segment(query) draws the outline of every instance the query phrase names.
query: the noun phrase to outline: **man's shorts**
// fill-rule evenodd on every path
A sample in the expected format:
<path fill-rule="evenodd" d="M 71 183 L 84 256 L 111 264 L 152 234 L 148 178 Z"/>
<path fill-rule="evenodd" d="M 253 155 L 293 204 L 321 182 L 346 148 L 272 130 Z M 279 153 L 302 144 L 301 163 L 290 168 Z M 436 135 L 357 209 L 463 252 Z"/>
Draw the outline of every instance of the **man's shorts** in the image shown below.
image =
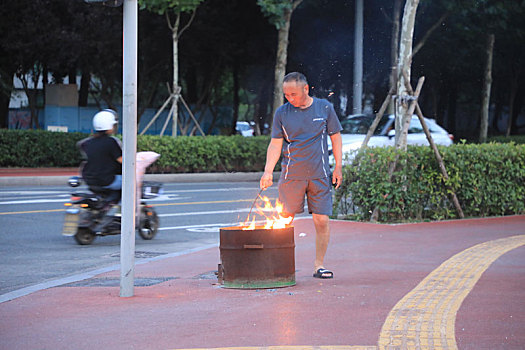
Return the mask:
<path fill-rule="evenodd" d="M 332 215 L 332 186 L 330 177 L 307 180 L 286 180 L 281 177 L 278 182 L 279 200 L 283 205 L 283 212 L 290 214 L 296 214 L 304 212 L 304 200 L 306 194 L 309 213 L 324 215 Z"/>

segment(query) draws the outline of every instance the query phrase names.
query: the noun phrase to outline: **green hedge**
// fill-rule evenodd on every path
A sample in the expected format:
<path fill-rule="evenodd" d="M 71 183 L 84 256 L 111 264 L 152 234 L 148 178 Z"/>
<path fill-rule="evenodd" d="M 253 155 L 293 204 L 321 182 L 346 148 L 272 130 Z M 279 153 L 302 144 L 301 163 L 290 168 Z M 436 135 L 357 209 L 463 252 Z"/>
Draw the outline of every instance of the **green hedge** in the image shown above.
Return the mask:
<path fill-rule="evenodd" d="M 430 147 L 409 147 L 408 152 L 400 152 L 391 147 L 387 148 L 370 148 L 365 151 L 359 167 L 344 166 L 344 179 L 341 189 L 337 191 L 334 213 L 360 220 L 370 220 L 374 208 L 380 208 L 379 222 L 400 222 L 416 220 L 437 220 L 459 218 L 449 196 L 447 187 L 454 190 L 466 217 L 477 217 L 519 214 L 525 213 L 525 145 L 488 143 L 480 145 L 468 144 L 460 144 L 439 148 L 449 175 L 449 180 L 446 184 Z M 391 183 L 386 182 L 389 162 L 399 156 L 398 169 Z"/>
<path fill-rule="evenodd" d="M 266 151 L 269 141 L 269 136 L 249 137 L 235 136 L 177 137 L 144 135 L 137 137 L 137 151 L 155 151 L 161 155 L 155 164 L 149 168 L 147 172 L 162 173 L 222 172 L 227 171 L 263 171 L 266 158 Z M 38 130 L 12 130 L 0 129 L 0 167 L 71 167 L 78 166 L 81 160 L 75 143 L 90 135 L 79 133 L 63 133 Z"/>
<path fill-rule="evenodd" d="M 195 137 L 181 136 L 175 138 L 143 135 L 137 139 L 137 150 L 142 151 L 152 150 L 160 154 L 160 158 L 152 166 L 150 171 L 156 173 L 189 173 L 235 171 L 263 171 L 266 158 L 266 151 L 269 141 L 269 137 L 265 136 L 254 137 L 232 136 L 219 136 Z"/>
<path fill-rule="evenodd" d="M 506 143 L 510 143 L 512 142 L 518 144 L 525 144 L 525 135 L 512 135 L 508 137 L 504 136 L 492 136 L 488 138 L 488 142 Z"/>
<path fill-rule="evenodd" d="M 68 133 L 52 132 L 40 130 L 14 130 L 0 129 L 0 167 L 71 167 L 78 166 L 80 161 L 80 155 L 78 150 L 75 145 L 81 139 L 87 137 L 87 134 L 77 133 Z"/>

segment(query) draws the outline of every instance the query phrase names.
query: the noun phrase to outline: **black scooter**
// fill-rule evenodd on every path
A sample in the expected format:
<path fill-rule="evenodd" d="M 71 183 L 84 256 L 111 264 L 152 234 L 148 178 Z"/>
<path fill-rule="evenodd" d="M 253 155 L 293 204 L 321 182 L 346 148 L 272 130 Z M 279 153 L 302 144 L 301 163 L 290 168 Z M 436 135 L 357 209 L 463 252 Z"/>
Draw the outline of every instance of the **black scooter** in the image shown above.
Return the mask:
<path fill-rule="evenodd" d="M 105 189 L 101 187 L 91 186 L 89 188 L 90 192 L 74 192 L 71 196 L 71 201 L 65 204 L 68 208 L 66 212 L 62 234 L 65 236 L 73 236 L 79 245 L 90 245 L 97 236 L 117 235 L 120 234 L 121 222 L 121 217 L 119 213 L 110 214 L 115 208 L 120 195 L 111 190 Z M 143 239 L 150 240 L 154 238 L 157 233 L 159 226 L 159 219 L 155 209 L 151 206 L 146 204 L 145 200 L 157 197 L 162 193 L 162 184 L 157 182 L 142 182 L 142 187 L 140 204 L 138 208 L 137 229 L 139 234 Z M 79 187 L 82 181 L 80 177 L 75 176 L 69 179 L 68 183 L 72 187 Z"/>

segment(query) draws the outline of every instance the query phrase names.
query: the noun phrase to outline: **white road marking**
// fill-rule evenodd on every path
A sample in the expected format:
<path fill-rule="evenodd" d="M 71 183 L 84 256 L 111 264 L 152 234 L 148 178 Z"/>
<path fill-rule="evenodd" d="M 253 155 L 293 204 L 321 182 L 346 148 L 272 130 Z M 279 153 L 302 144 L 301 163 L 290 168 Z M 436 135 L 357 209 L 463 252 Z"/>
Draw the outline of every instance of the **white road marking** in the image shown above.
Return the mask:
<path fill-rule="evenodd" d="M 158 214 L 159 217 L 165 217 L 180 216 L 201 215 L 225 214 L 233 213 L 248 212 L 249 212 L 249 208 L 245 208 L 243 209 L 229 210 L 211 211 L 189 212 L 170 213 L 166 214 Z M 255 213 L 255 208 L 254 211 Z"/>
<path fill-rule="evenodd" d="M 201 224 L 193 225 L 176 226 L 170 227 L 161 227 L 160 226 L 159 231 L 164 230 L 171 230 L 186 229 L 186 230 L 202 228 L 209 227 L 216 227 L 220 228 L 223 227 L 238 226 L 243 224 L 243 222 L 238 221 L 240 222 L 224 223 Z M 307 216 L 297 217 L 293 220 L 295 221 L 304 219 L 312 217 L 311 216 L 311 215 Z M 265 220 L 258 220 L 260 221 L 255 221 L 255 224 L 262 224 L 266 222 Z M 205 231 L 201 231 L 199 232 L 203 232 Z"/>
<path fill-rule="evenodd" d="M 241 223 L 239 222 L 235 222 L 233 223 L 219 223 L 207 224 L 187 225 L 181 226 L 165 227 L 161 227 L 160 226 L 159 231 L 164 230 L 169 230 L 186 229 L 190 229 L 206 227 L 220 227 L 237 226 Z"/>
<path fill-rule="evenodd" d="M 44 198 L 38 199 L 34 197 L 25 197 L 28 199 L 21 199 L 18 197 L 2 198 L 5 200 L 0 202 L 0 205 L 27 204 L 52 203 L 61 202 L 67 202 L 71 194 L 58 191 L 0 191 L 0 195 L 4 195 L 6 194 L 18 196 L 43 195 L 54 195 L 53 198 Z M 191 197 L 181 197 L 176 193 L 187 193 L 210 192 L 228 192 L 240 190 L 257 190 L 257 187 L 243 187 L 239 188 L 222 188 L 200 189 L 178 190 L 172 190 L 168 191 L 164 190 L 162 194 L 155 198 L 146 200 L 149 202 L 154 202 L 187 199 Z M 66 197 L 63 199 L 56 199 L 56 197 Z M 89 191 L 86 189 L 78 189 L 84 191 Z M 10 200 L 6 201 L 6 199 L 14 199 Z"/>
<path fill-rule="evenodd" d="M 43 199 L 32 199 L 20 200 L 6 201 L 0 202 L 0 205 L 24 204 L 52 203 L 58 202 L 62 202 L 64 203 L 70 201 L 70 195 L 59 195 L 66 198 L 59 199 L 53 199 L 49 198 Z M 150 199 L 146 199 L 146 203 L 147 202 L 178 200 L 191 198 L 189 197 L 168 196 L 162 195 L 158 197 Z"/>
<path fill-rule="evenodd" d="M 198 189 L 178 190 L 170 190 L 168 191 L 164 190 L 164 193 L 180 193 L 201 192 L 228 192 L 240 190 L 252 190 L 254 191 L 259 190 L 259 187 L 240 187 L 224 188 Z"/>
<path fill-rule="evenodd" d="M 194 232 L 208 232 L 206 233 L 215 232 L 220 232 L 220 227 L 208 227 L 204 228 L 191 228 L 187 229 L 187 231 Z"/>
<path fill-rule="evenodd" d="M 165 201 L 174 200 L 178 200 L 192 198 L 190 197 L 181 197 L 177 195 L 168 195 L 162 194 L 157 197 L 149 199 L 145 199 L 146 202 Z"/>

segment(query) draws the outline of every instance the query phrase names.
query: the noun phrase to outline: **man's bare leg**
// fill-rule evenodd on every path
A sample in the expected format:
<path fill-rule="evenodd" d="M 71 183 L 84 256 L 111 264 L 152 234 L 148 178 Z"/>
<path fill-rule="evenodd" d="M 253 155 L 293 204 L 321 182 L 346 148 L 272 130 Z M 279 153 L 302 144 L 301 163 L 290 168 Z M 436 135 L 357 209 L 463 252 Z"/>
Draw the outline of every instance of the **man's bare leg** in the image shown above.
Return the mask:
<path fill-rule="evenodd" d="M 324 259 L 327 249 L 329 242 L 330 236 L 329 223 L 329 219 L 328 215 L 312 214 L 313 219 L 316 230 L 316 257 L 314 265 L 314 272 L 321 268 L 324 268 Z"/>

